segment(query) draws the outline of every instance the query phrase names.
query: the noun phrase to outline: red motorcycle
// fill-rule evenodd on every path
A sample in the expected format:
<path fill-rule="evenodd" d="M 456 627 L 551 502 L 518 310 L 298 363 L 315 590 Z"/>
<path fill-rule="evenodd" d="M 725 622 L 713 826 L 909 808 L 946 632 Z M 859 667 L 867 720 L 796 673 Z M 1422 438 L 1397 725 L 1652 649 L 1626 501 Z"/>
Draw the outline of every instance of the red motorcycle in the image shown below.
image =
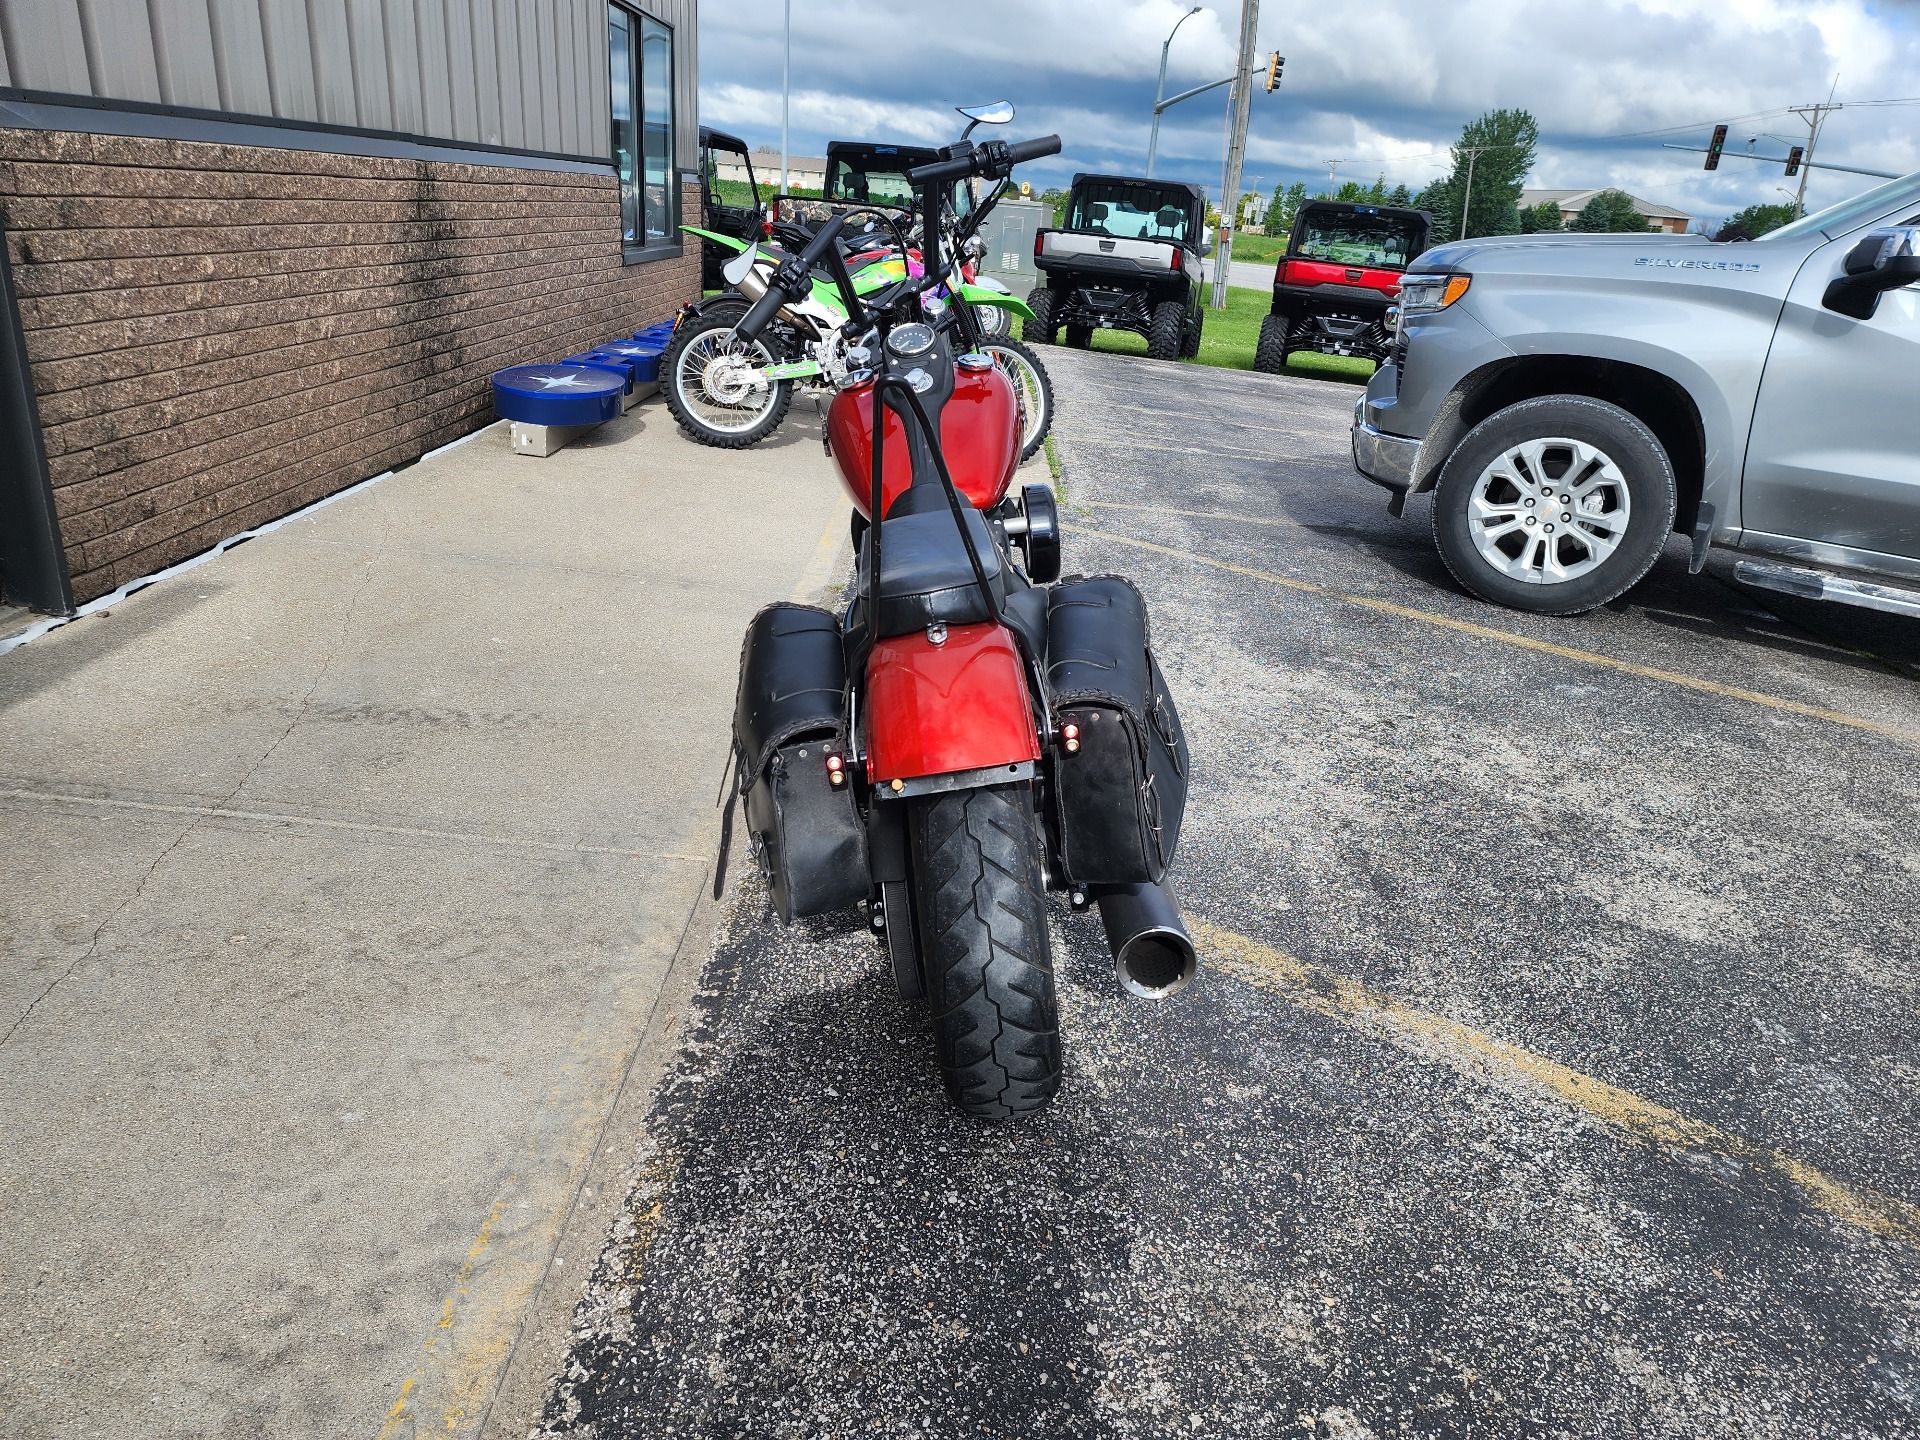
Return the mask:
<path fill-rule="evenodd" d="M 928 217 L 953 180 L 977 176 L 999 183 L 943 253 L 940 224 L 925 225 L 924 272 L 862 299 L 854 291 L 834 218 L 776 271 L 736 330 L 750 344 L 825 266 L 845 300 L 858 364 L 830 404 L 825 435 L 860 521 L 856 581 L 845 615 L 791 603 L 767 607 L 750 623 L 743 648 L 734 737 L 751 843 L 783 921 L 867 904 L 869 926 L 884 941 L 902 997 L 930 1005 L 939 1062 L 951 1097 L 968 1115 L 998 1120 L 1043 1108 L 1061 1083 L 1061 1044 L 1047 924 L 1047 889 L 1067 890 L 1074 908 L 1099 907 L 1121 985 L 1134 996 L 1164 998 L 1193 978 L 1196 956 L 1164 877 L 1177 843 L 1189 777 L 1186 738 L 1149 644 L 1145 605 L 1131 583 L 1114 576 L 1056 582 L 1060 540 L 1051 490 L 1041 484 L 1010 495 L 1020 450 L 1019 410 L 1009 381 L 984 354 L 955 352 L 951 306 L 936 294 L 960 249 L 1001 197 L 1014 164 L 1059 152 L 1058 136 L 1016 144 L 959 142 L 910 174 Z"/>

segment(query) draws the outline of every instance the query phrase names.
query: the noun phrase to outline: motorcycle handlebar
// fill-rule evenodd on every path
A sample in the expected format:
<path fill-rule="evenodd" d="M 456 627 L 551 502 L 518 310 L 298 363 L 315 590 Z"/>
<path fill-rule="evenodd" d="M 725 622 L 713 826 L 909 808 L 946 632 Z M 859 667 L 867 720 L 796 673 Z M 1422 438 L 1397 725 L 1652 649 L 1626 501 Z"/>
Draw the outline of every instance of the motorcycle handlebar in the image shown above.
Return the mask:
<path fill-rule="evenodd" d="M 736 336 L 748 343 L 755 342 L 784 305 L 800 297 L 790 292 L 782 277 L 790 268 L 803 277 L 807 276 L 834 247 L 844 226 L 844 216 L 834 215 L 822 226 L 796 260 L 780 267 L 769 279 L 768 289 L 753 305 L 734 330 Z"/>
<path fill-rule="evenodd" d="M 917 186 L 980 175 L 1003 177 L 1015 165 L 1060 152 L 1061 138 L 1056 134 L 1027 141 L 1007 144 L 988 142 L 974 148 L 970 154 L 913 168 L 908 173 L 909 182 Z"/>
<path fill-rule="evenodd" d="M 1063 147 L 1059 134 L 1052 134 L 1027 141 L 1011 143 L 1007 147 L 1007 164 L 1016 165 L 1047 156 L 1059 153 Z"/>

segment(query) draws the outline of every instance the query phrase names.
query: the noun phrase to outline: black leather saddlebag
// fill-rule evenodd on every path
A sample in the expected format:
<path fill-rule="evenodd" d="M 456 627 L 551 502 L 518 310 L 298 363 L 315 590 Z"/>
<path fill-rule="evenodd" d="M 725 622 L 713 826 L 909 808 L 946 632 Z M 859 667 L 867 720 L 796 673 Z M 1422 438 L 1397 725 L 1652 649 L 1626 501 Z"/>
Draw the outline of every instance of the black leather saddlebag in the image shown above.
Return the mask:
<path fill-rule="evenodd" d="M 740 784 L 753 851 L 768 882 L 776 911 L 785 922 L 854 905 L 870 893 L 865 829 L 857 814 L 850 780 L 834 786 L 825 759 L 845 752 L 845 666 L 839 622 L 833 614 L 813 607 L 782 603 L 765 607 L 750 622 L 743 645 L 734 727 Z"/>
<path fill-rule="evenodd" d="M 1079 885 L 1159 883 L 1175 854 L 1188 789 L 1189 755 L 1179 717 L 1151 649 L 1146 607 L 1137 589 L 1124 578 L 1103 576 L 1062 581 L 1049 591 L 1047 661 L 1053 713 L 1064 739 L 1054 769 L 1053 803 L 1064 871 Z M 1064 744 L 1067 726 L 1076 727 L 1077 749 Z"/>

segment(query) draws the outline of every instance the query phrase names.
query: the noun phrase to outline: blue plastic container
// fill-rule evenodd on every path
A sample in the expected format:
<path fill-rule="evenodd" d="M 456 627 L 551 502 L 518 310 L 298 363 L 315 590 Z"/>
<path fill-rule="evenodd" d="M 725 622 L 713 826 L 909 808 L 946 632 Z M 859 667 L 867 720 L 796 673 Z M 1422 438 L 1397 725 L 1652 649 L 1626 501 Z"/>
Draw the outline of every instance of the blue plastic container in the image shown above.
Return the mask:
<path fill-rule="evenodd" d="M 581 426 L 601 423 L 619 416 L 628 381 L 613 370 L 560 363 L 509 367 L 494 373 L 492 380 L 495 408 L 499 418 L 548 426 Z"/>
<path fill-rule="evenodd" d="M 620 376 L 627 382 L 627 388 L 632 389 L 634 364 L 631 358 L 614 353 L 603 347 L 596 347 L 592 350 L 565 357 L 561 364 L 586 368 L 607 370 Z"/>
<path fill-rule="evenodd" d="M 665 343 L 641 338 L 610 341 L 596 348 L 598 352 L 614 355 L 631 362 L 634 367 L 633 377 L 636 383 L 657 381 Z"/>

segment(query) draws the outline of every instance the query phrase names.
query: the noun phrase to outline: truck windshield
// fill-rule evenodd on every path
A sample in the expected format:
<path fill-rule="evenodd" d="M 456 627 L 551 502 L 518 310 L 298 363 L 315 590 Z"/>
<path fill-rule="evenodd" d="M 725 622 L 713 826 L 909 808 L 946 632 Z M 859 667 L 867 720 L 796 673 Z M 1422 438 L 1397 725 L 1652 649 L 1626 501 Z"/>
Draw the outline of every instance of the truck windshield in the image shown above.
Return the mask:
<path fill-rule="evenodd" d="M 1873 216 L 1884 206 L 1898 203 L 1904 193 L 1913 204 L 1920 205 L 1920 172 L 1884 183 L 1848 200 L 1790 223 L 1763 236 L 1766 240 L 1797 239 L 1820 233 L 1836 238 Z"/>
<path fill-rule="evenodd" d="M 1187 243 L 1189 236 L 1188 196 L 1178 191 L 1157 191 L 1134 185 L 1093 183 L 1075 189 L 1066 228 L 1078 231 L 1093 231 L 1117 238 L 1142 238 Z"/>
<path fill-rule="evenodd" d="M 1290 255 L 1295 258 L 1383 268 L 1405 269 L 1413 241 L 1412 228 L 1406 222 L 1382 215 L 1331 213 L 1317 215 L 1310 213 L 1302 220 Z"/>

